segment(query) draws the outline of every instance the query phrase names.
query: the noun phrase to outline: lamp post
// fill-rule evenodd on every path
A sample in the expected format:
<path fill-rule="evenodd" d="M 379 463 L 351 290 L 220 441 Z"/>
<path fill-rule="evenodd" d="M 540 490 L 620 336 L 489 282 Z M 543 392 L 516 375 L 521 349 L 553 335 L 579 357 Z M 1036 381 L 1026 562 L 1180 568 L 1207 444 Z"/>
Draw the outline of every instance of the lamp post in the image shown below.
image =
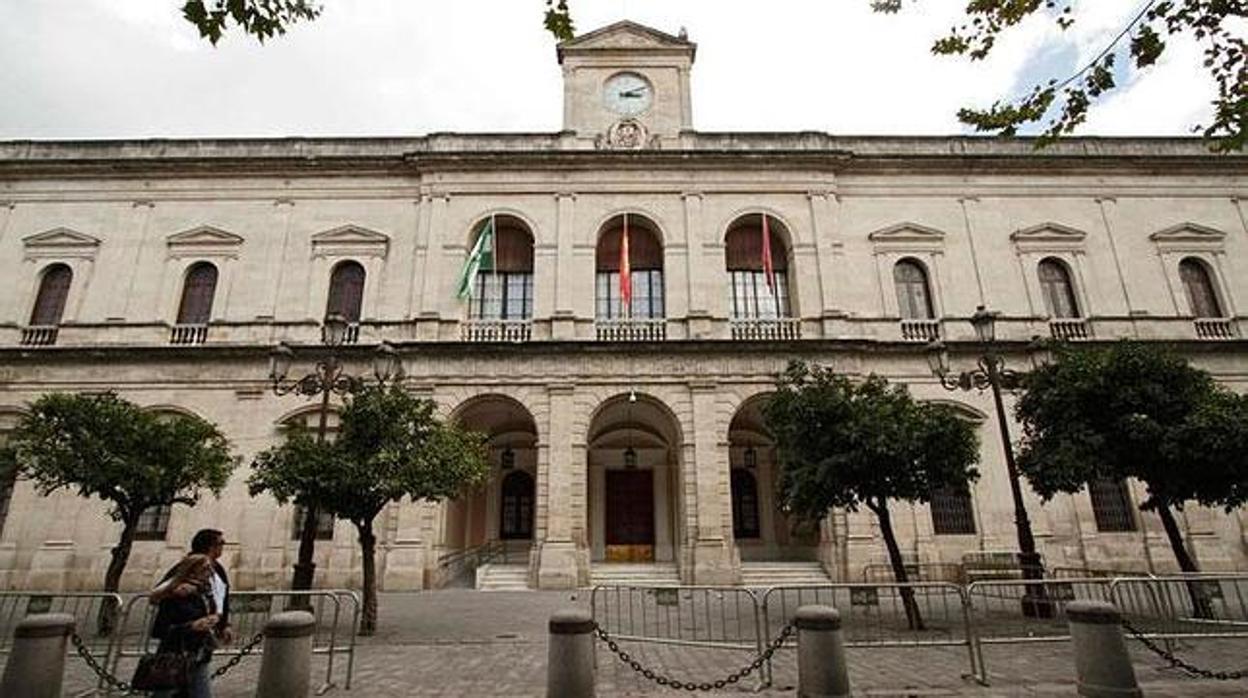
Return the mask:
<path fill-rule="evenodd" d="M 1005 367 L 1002 359 L 994 351 L 996 311 L 987 311 L 981 304 L 969 320 L 983 348 L 975 370 L 951 374 L 947 349 L 939 339 L 929 344 L 927 357 L 932 371 L 943 387 L 950 391 L 961 390 L 965 391 L 991 389 L 993 397 L 1011 491 L 1019 550 L 1018 560 L 1025 580 L 1043 580 L 1043 566 L 1041 556 L 1037 551 L 1029 517 L 1025 506 L 1001 391 L 1015 388 L 1020 384 L 1021 374 Z M 1023 599 L 1023 613 L 1030 617 L 1052 617 L 1052 607 L 1042 584 L 1028 586 Z"/>
<path fill-rule="evenodd" d="M 346 373 L 337 353 L 347 335 L 348 323 L 341 314 L 332 313 L 327 315 L 322 326 L 322 342 L 328 350 L 327 354 L 316 363 L 313 371 L 297 379 L 288 378 L 295 352 L 285 342 L 281 343 L 270 352 L 270 379 L 273 392 L 279 396 L 295 393 L 308 397 L 320 397 L 316 440 L 318 444 L 325 442 L 331 394 L 345 395 L 356 392 L 365 385 L 365 379 Z M 318 511 L 314 505 L 307 505 L 302 523 L 297 561 L 294 566 L 291 588 L 295 590 L 311 589 L 315 568 L 313 556 L 317 527 Z M 402 378 L 402 365 L 396 350 L 388 343 L 382 342 L 377 348 L 373 358 L 374 376 L 380 385 Z"/>

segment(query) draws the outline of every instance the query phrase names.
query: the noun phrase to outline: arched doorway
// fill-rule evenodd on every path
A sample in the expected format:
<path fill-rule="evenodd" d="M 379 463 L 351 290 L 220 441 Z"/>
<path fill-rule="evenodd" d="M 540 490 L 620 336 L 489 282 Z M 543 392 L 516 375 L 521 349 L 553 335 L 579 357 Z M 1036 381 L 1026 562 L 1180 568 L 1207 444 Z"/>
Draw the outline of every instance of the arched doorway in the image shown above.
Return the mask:
<path fill-rule="evenodd" d="M 532 542 L 538 526 L 536 493 L 537 429 L 532 415 L 521 403 L 507 396 L 492 394 L 471 398 L 456 409 L 451 418 L 461 426 L 485 434 L 492 474 L 485 484 L 444 505 L 440 559 L 450 561 L 443 577 L 444 583 L 470 570 L 469 559 L 486 559 L 499 564 L 527 565 Z"/>
<path fill-rule="evenodd" d="M 588 437 L 589 537 L 591 561 L 615 563 L 675 563 L 683 535 L 679 512 L 680 473 L 679 452 L 681 440 L 677 423 L 666 405 L 651 397 L 628 392 L 605 401 L 591 421 Z"/>
<path fill-rule="evenodd" d="M 802 522 L 786 514 L 779 508 L 775 492 L 778 475 L 775 445 L 766 429 L 762 411 L 769 395 L 757 395 L 744 402 L 738 409 L 729 426 L 729 450 L 731 495 L 734 536 L 742 561 L 816 561 L 821 533 L 817 525 Z"/>

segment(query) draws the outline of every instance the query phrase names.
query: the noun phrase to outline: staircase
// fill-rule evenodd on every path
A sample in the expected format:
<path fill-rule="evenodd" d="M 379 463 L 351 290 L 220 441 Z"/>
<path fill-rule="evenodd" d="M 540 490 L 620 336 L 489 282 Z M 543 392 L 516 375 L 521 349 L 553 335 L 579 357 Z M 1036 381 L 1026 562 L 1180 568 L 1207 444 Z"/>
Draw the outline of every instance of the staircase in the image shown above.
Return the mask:
<path fill-rule="evenodd" d="M 819 562 L 797 561 L 799 562 L 742 562 L 741 569 L 742 577 L 741 586 L 752 588 L 799 585 L 821 585 L 833 583 Z"/>
<path fill-rule="evenodd" d="M 478 567 L 476 571 L 476 589 L 483 591 L 529 591 L 528 580 L 528 566 L 524 564 L 502 564 L 490 563 Z"/>
<path fill-rule="evenodd" d="M 675 563 L 608 563 L 594 562 L 591 569 L 591 586 L 605 585 L 614 586 L 656 586 L 680 586 L 679 572 Z"/>

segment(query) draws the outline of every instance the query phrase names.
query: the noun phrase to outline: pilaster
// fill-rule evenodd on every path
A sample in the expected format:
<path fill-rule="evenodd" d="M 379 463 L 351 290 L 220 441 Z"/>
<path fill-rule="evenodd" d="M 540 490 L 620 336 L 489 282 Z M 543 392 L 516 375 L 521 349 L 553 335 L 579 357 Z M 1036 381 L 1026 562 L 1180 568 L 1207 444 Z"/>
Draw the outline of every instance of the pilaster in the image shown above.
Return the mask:
<path fill-rule="evenodd" d="M 689 383 L 693 411 L 692 462 L 683 464 L 689 472 L 685 478 L 692 476 L 697 505 L 694 530 L 690 531 L 693 572 L 691 583 L 702 585 L 733 584 L 737 582 L 738 571 L 733 564 L 735 557 L 731 537 L 724 534 L 724 510 L 730 511 L 731 503 L 729 492 L 729 466 L 725 450 L 718 448 L 720 426 L 716 419 L 717 384 L 708 380 Z"/>
<path fill-rule="evenodd" d="M 545 497 L 546 522 L 544 539 L 540 541 L 540 556 L 538 564 L 538 587 L 545 589 L 576 588 L 579 580 L 576 549 L 572 534 L 576 519 L 584 529 L 585 497 L 581 495 L 579 503 L 574 501 L 575 460 L 570 427 L 574 406 L 575 388 L 570 384 L 553 384 L 546 387 L 549 404 L 546 432 L 549 436 L 548 457 L 544 473 L 540 460 L 538 467 L 539 494 Z"/>

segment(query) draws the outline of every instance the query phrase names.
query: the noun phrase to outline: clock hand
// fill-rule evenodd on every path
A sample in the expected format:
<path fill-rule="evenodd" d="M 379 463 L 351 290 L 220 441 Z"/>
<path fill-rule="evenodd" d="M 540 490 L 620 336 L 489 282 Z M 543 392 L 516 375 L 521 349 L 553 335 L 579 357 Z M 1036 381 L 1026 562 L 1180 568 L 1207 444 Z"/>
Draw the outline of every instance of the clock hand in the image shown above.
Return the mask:
<path fill-rule="evenodd" d="M 641 88 L 637 88 L 632 90 L 622 91 L 618 94 L 622 98 L 638 98 L 642 97 L 642 92 Z"/>

